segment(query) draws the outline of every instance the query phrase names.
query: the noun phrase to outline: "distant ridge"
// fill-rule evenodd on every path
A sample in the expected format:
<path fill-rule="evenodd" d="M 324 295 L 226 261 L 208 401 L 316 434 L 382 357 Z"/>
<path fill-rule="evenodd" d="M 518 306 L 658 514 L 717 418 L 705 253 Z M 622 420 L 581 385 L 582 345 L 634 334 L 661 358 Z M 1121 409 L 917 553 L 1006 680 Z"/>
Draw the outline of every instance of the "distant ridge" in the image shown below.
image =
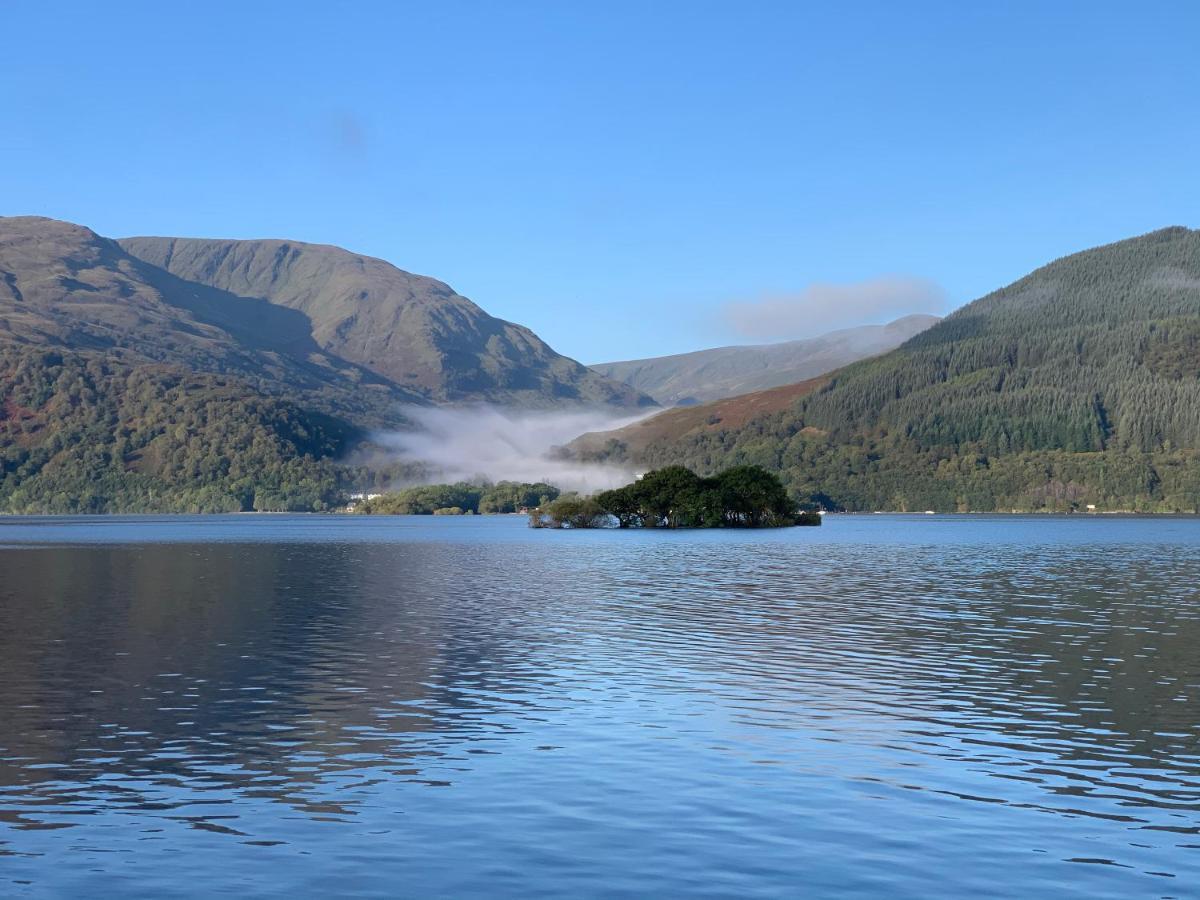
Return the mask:
<path fill-rule="evenodd" d="M 799 382 L 836 369 L 861 359 L 889 351 L 939 321 L 938 316 L 913 314 L 883 325 L 870 325 L 834 331 L 814 338 L 769 344 L 724 347 L 653 358 L 596 364 L 591 366 L 592 371 L 626 383 L 667 406 L 709 401 Z"/>

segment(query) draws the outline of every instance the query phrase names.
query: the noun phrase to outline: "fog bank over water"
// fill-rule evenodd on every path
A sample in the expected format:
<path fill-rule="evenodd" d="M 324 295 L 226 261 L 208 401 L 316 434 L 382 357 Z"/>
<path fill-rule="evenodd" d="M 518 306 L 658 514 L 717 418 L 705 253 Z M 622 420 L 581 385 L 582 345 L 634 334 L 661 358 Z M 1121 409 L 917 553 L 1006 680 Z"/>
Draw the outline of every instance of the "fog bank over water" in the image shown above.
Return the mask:
<path fill-rule="evenodd" d="M 470 481 L 483 477 L 496 481 L 548 482 L 566 490 L 588 492 L 622 485 L 632 480 L 636 473 L 633 468 L 619 465 L 595 464 L 552 458 L 552 450 L 587 432 L 615 429 L 661 411 L 657 409 L 619 417 L 607 410 L 563 411 L 529 411 L 482 404 L 455 408 L 406 407 L 404 415 L 420 427 L 413 431 L 380 433 L 374 438 L 402 461 L 426 463 L 432 472 L 426 482 Z"/>

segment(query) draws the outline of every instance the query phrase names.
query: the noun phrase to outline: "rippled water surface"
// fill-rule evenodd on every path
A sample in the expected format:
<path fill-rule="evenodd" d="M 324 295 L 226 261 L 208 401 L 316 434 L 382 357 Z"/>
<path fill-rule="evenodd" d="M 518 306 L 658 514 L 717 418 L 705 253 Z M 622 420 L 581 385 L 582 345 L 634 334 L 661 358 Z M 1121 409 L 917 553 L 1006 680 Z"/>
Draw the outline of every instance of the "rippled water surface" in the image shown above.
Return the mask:
<path fill-rule="evenodd" d="M 761 532 L 532 532 L 514 518 L 246 517 L 0 520 L 0 896 L 595 896 L 1200 897 L 1200 521 L 1179 519 L 830 516 L 823 528 Z"/>

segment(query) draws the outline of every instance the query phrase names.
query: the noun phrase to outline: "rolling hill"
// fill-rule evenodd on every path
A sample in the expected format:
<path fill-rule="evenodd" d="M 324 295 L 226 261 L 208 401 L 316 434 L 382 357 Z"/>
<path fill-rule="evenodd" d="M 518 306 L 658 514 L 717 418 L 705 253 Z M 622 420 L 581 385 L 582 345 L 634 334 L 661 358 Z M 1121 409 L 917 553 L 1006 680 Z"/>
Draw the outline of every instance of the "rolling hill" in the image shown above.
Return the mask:
<path fill-rule="evenodd" d="M 714 400 L 796 383 L 842 367 L 858 360 L 888 351 L 936 323 L 939 317 L 919 314 L 903 317 L 885 325 L 871 325 L 834 331 L 814 338 L 769 344 L 724 347 L 662 357 L 591 365 L 593 371 L 628 384 L 652 397 L 664 406 L 683 405 Z"/>
<path fill-rule="evenodd" d="M 644 466 L 681 462 L 705 472 L 740 463 L 757 463 L 780 473 L 795 494 L 829 507 L 857 510 L 1097 510 L 1200 511 L 1200 231 L 1173 227 L 1061 258 L 1004 288 L 972 302 L 889 353 L 845 367 L 778 404 L 758 393 L 689 410 L 686 417 L 672 410 L 623 430 L 580 438 L 569 448 L 584 458 L 619 458 Z"/>
<path fill-rule="evenodd" d="M 587 433 L 577 438 L 569 444 L 568 454 L 589 461 L 609 460 L 643 462 L 662 447 L 669 447 L 682 439 L 712 433 L 721 434 L 733 432 L 758 419 L 790 409 L 794 402 L 827 385 L 829 377 L 819 377 L 805 381 L 702 404 L 678 406 L 612 431 Z"/>

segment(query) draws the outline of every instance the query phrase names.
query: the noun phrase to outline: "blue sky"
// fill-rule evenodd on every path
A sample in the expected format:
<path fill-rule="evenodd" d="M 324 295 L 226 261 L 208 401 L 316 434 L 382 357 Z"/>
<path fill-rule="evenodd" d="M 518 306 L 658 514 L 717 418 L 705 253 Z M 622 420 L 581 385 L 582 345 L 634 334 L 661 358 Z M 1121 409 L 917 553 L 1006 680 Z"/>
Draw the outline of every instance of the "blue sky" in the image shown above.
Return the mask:
<path fill-rule="evenodd" d="M 288 238 L 337 244 L 446 281 L 494 314 L 529 325 L 559 350 L 587 362 L 668 353 L 887 317 L 879 285 L 930 285 L 929 304 L 953 308 L 1063 254 L 1171 224 L 1200 225 L 1200 67 L 1196 52 L 1200 5 L 1193 3 L 533 3 L 439 3 L 4 3 L 0 10 L 6 45 L 0 77 L 0 214 L 44 214 L 76 221 L 111 236 L 138 234 Z M 823 297 L 824 284 L 846 299 L 844 322 L 787 314 L 775 334 L 742 331 L 727 311 L 760 304 L 766 311 Z"/>

